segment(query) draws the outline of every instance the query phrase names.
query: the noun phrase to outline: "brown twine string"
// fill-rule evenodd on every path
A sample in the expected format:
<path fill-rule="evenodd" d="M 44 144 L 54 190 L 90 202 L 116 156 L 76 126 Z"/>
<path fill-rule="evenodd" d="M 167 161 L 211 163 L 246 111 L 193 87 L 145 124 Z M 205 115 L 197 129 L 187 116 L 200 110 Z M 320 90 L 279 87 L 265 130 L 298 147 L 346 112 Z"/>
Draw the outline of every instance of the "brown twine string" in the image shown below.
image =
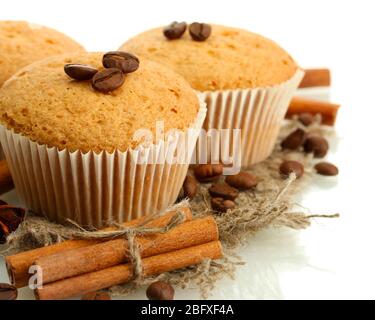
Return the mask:
<path fill-rule="evenodd" d="M 168 224 L 162 227 L 150 227 L 144 226 L 144 224 L 133 227 L 125 227 L 118 223 L 111 223 L 110 225 L 117 228 L 117 230 L 101 231 L 91 231 L 87 230 L 79 225 L 75 222 L 67 218 L 67 222 L 74 226 L 78 230 L 74 232 L 73 237 L 74 239 L 89 240 L 95 240 L 125 237 L 129 235 L 141 236 L 158 233 L 165 233 L 185 221 L 185 216 L 183 212 L 177 209 L 176 214 L 172 216 Z"/>
<path fill-rule="evenodd" d="M 138 225 L 133 227 L 125 227 L 118 223 L 113 222 L 110 225 L 117 228 L 117 230 L 103 231 L 89 231 L 79 225 L 74 221 L 67 219 L 67 222 L 74 228 L 69 228 L 69 239 L 93 240 L 119 238 L 123 237 L 127 240 L 128 244 L 127 254 L 133 267 L 133 281 L 138 282 L 142 279 L 143 271 L 142 260 L 139 245 L 135 239 L 137 236 L 141 236 L 153 234 L 162 234 L 166 233 L 180 224 L 186 221 L 186 215 L 180 210 L 181 207 L 186 206 L 187 202 L 183 200 L 183 202 L 171 207 L 172 208 L 165 211 L 175 210 L 176 212 L 165 226 L 161 227 L 148 227 L 145 225 L 161 214 L 151 216 Z M 30 219 L 30 216 L 20 227 L 8 240 L 8 248 L 1 253 L 8 254 L 22 243 L 18 234 L 23 232 Z M 59 231 L 67 227 L 58 227 Z M 28 232 L 33 231 L 31 226 Z M 45 240 L 45 237 L 43 237 L 44 233 L 41 239 Z M 13 246 L 14 243 L 17 246 Z"/>
<path fill-rule="evenodd" d="M 136 240 L 136 236 L 142 236 L 154 234 L 163 234 L 168 232 L 180 224 L 185 222 L 186 218 L 183 212 L 177 208 L 176 210 L 176 214 L 172 216 L 169 222 L 164 227 L 148 227 L 144 225 L 151 220 L 150 219 L 135 227 L 125 227 L 118 223 L 112 223 L 112 226 L 116 227 L 118 230 L 104 231 L 87 231 L 75 222 L 69 219 L 67 221 L 75 227 L 77 228 L 74 239 L 79 239 L 94 240 L 101 239 L 120 238 L 122 237 L 126 239 L 128 243 L 128 247 L 127 252 L 129 256 L 130 262 L 133 268 L 133 281 L 139 282 L 142 278 L 143 272 L 143 268 L 139 245 Z M 178 208 L 182 207 L 179 204 Z"/>

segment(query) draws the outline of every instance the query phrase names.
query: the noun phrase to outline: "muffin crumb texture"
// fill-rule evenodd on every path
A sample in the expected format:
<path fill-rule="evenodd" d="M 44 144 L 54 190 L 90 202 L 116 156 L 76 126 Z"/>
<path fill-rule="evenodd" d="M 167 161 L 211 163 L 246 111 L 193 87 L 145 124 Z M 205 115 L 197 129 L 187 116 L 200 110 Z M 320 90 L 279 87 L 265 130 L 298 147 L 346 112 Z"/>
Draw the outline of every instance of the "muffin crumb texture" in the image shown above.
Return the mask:
<path fill-rule="evenodd" d="M 64 73 L 64 64 L 75 63 L 87 64 L 101 70 L 103 53 L 75 53 L 51 58 L 31 65 L 21 70 L 7 82 L 0 91 L 0 110 L 1 120 L 8 128 L 24 135 L 41 144 L 45 144 L 63 149 L 100 152 L 104 150 L 112 152 L 116 149 L 124 152 L 130 147 L 135 148 L 140 142 L 132 138 L 137 129 L 149 129 L 155 140 L 156 121 L 164 121 L 164 132 L 174 129 L 185 130 L 195 121 L 199 108 L 199 102 L 196 94 L 186 81 L 171 70 L 153 62 L 141 59 L 140 66 L 136 72 L 126 75 L 125 82 L 121 87 L 110 94 L 104 94 L 93 89 L 90 81 L 74 81 Z"/>
<path fill-rule="evenodd" d="M 31 63 L 38 61 L 51 56 L 78 51 L 84 51 L 83 47 L 67 36 L 55 30 L 45 27 L 36 25 L 23 21 L 0 21 L 0 86 L 11 76 L 20 69 Z"/>
<path fill-rule="evenodd" d="M 259 35 L 243 30 L 216 25 L 212 25 L 211 36 L 205 41 L 201 42 L 193 41 L 187 32 L 178 40 L 169 40 L 163 36 L 163 28 L 158 28 L 147 31 L 129 40 L 121 48 L 146 58 L 168 65 L 187 79 L 194 88 L 201 91 L 264 87 L 276 85 L 289 80 L 296 72 L 297 66 L 293 59 L 280 47 L 274 42 Z"/>

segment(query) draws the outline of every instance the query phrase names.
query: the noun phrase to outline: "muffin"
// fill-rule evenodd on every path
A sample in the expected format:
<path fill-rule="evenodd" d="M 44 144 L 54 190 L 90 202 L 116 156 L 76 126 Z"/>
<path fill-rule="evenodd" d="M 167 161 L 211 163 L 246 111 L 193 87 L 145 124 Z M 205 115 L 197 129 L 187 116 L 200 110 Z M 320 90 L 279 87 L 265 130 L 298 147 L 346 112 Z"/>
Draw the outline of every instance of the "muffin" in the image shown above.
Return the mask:
<path fill-rule="evenodd" d="M 200 94 L 206 102 L 208 111 L 204 125 L 204 129 L 228 129 L 231 134 L 228 138 L 231 151 L 231 159 L 223 160 L 223 154 L 220 148 L 214 145 L 207 145 L 205 151 L 200 144 L 199 153 L 207 153 L 208 162 L 218 158 L 225 163 L 230 163 L 236 155 L 233 141 L 234 133 L 233 129 L 241 129 L 241 142 L 240 146 L 242 167 L 247 167 L 268 157 L 272 151 L 283 119 L 290 101 L 303 76 L 303 72 L 289 54 L 274 42 L 259 35 L 244 30 L 217 25 L 211 25 L 211 33 L 208 38 L 203 41 L 194 41 L 187 30 L 180 38 L 172 40 L 167 39 L 163 33 L 163 28 L 158 28 L 147 31 L 131 39 L 121 46 L 121 50 L 125 50 L 166 65 L 170 67 L 183 76 Z"/>
<path fill-rule="evenodd" d="M 184 79 L 168 68 L 142 58 L 138 70 L 125 75 L 125 82 L 117 89 L 107 94 L 94 90 L 91 81 L 77 81 L 70 78 L 64 71 L 65 64 L 83 64 L 102 70 L 102 53 L 76 53 L 49 58 L 31 65 L 21 70 L 8 80 L 0 90 L 0 138 L 18 193 L 28 208 L 54 221 L 63 222 L 68 218 L 84 226 L 100 227 L 111 221 L 121 222 L 162 211 L 175 202 L 184 180 L 195 144 L 206 113 L 205 104 L 200 102 L 196 93 Z M 159 121 L 163 121 L 165 135 L 154 135 L 161 130 Z M 151 133 L 149 140 L 145 133 Z"/>
<path fill-rule="evenodd" d="M 13 74 L 20 69 L 29 64 L 48 57 L 76 51 L 84 51 L 83 47 L 73 40 L 65 35 L 59 32 L 49 28 L 28 23 L 24 21 L 0 21 L 0 87 Z"/>

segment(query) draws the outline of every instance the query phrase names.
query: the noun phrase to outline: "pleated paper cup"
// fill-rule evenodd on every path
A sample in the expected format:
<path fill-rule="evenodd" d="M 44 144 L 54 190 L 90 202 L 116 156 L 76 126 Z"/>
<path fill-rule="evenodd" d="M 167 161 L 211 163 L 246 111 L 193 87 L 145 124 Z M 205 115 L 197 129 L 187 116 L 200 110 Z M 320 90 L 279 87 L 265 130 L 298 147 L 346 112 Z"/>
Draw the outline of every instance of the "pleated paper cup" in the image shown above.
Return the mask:
<path fill-rule="evenodd" d="M 50 147 L 36 143 L 24 136 L 0 125 L 0 139 L 19 196 L 27 208 L 39 214 L 44 215 L 50 220 L 63 223 L 69 218 L 83 226 L 92 227 L 101 227 L 110 222 L 123 222 L 162 211 L 175 202 L 185 178 L 194 148 L 207 111 L 205 103 L 202 102 L 196 119 L 189 129 L 183 132 L 177 132 L 158 142 L 145 147 L 141 146 L 134 149 L 130 149 L 125 152 L 115 151 L 111 153 L 104 151 L 98 154 L 92 151 L 85 153 L 79 151 L 59 150 L 55 147 Z"/>
<path fill-rule="evenodd" d="M 240 166 L 246 168 L 265 159 L 271 154 L 284 118 L 291 100 L 303 77 L 304 73 L 302 70 L 298 70 L 293 77 L 280 85 L 269 87 L 249 89 L 227 90 L 207 91 L 198 93 L 207 104 L 207 115 L 203 127 L 208 132 L 213 129 L 229 129 L 228 132 L 232 132 L 235 129 L 240 129 L 240 138 L 241 136 L 240 148 L 241 154 L 240 159 Z M 212 143 L 202 143 L 200 139 L 197 149 L 197 156 L 200 162 L 205 159 L 209 162 L 214 163 L 218 161 L 229 165 L 227 156 L 224 160 L 222 155 L 226 152 L 218 142 Z M 233 145 L 233 138 L 231 134 L 227 139 L 229 139 L 229 150 L 234 150 Z M 229 154 L 231 161 L 237 156 L 239 152 L 235 151 Z"/>

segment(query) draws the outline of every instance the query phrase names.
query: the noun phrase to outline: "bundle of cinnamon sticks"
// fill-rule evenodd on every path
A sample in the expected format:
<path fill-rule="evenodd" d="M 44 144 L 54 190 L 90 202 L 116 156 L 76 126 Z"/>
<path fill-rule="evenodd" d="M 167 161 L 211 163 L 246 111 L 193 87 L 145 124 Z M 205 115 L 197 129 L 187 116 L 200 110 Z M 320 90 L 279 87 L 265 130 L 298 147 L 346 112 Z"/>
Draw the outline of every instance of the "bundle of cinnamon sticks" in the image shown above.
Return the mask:
<path fill-rule="evenodd" d="M 38 266 L 42 273 L 43 287 L 34 290 L 36 298 L 41 300 L 62 299 L 81 295 L 90 292 L 129 282 L 134 278 L 135 273 L 134 266 L 130 262 L 129 244 L 126 238 L 115 238 L 117 239 L 93 240 L 70 240 L 54 245 L 17 254 L 6 258 L 7 268 L 12 284 L 19 288 L 27 285 L 30 277 L 28 271 L 31 266 Z M 222 252 L 217 225 L 212 217 L 193 219 L 189 208 L 185 207 L 178 210 L 184 217 L 184 222 L 178 225 L 167 232 L 141 236 L 136 236 L 135 240 L 139 247 L 139 254 L 142 259 L 142 276 L 151 276 L 201 263 L 204 259 L 217 259 L 222 257 Z M 164 215 L 144 224 L 148 227 L 165 227 L 175 215 L 177 211 L 170 211 Z M 145 217 L 122 224 L 125 228 L 137 226 L 143 222 Z"/>
<path fill-rule="evenodd" d="M 326 101 L 321 101 L 299 97 L 294 97 L 291 102 L 286 115 L 286 118 L 291 118 L 296 115 L 307 113 L 314 115 L 320 114 L 322 118 L 322 123 L 326 125 L 333 126 L 335 123 L 338 110 L 340 105 L 331 103 Z M 305 75 L 299 87 L 301 89 L 311 88 L 318 87 L 329 87 L 331 84 L 331 75 L 329 69 L 305 69 Z"/>

